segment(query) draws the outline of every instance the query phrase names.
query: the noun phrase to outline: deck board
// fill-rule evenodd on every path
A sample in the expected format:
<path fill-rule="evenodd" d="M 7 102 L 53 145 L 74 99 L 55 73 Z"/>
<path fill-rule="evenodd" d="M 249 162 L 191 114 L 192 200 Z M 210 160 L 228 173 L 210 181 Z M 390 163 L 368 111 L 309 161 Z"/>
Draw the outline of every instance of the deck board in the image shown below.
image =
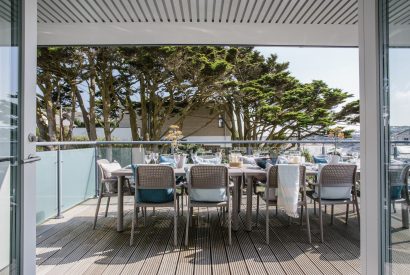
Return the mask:
<path fill-rule="evenodd" d="M 270 244 L 265 244 L 265 229 L 264 206 L 261 206 L 259 227 L 248 233 L 244 229 L 245 214 L 243 205 L 239 220 L 239 230 L 232 233 L 232 246 L 228 245 L 227 229 L 222 219 L 222 213 L 215 209 L 200 208 L 195 210 L 194 223 L 189 232 L 189 245 L 184 247 L 185 227 L 185 216 L 178 216 L 178 246 L 173 245 L 173 213 L 171 209 L 157 209 L 154 216 L 150 208 L 148 211 L 147 224 L 143 226 L 140 218 L 140 225 L 136 230 L 133 247 L 129 245 L 132 203 L 130 197 L 126 197 L 124 222 L 126 231 L 118 233 L 115 229 L 116 203 L 112 203 L 108 217 L 104 217 L 101 209 L 96 230 L 92 230 L 96 199 L 89 200 L 64 213 L 64 218 L 59 220 L 50 220 L 38 227 L 37 240 L 37 274 L 44 274 L 201 274 L 279 274 L 360 274 L 359 229 L 355 213 L 350 213 L 349 224 L 344 223 L 344 207 L 335 207 L 335 223 L 329 226 L 329 213 L 325 214 L 325 243 L 320 243 L 318 219 L 313 213 L 312 204 L 310 210 L 310 218 L 312 226 L 312 244 L 307 243 L 306 228 L 294 222 L 289 226 L 285 217 L 277 217 L 272 213 L 270 221 Z M 401 243 L 397 245 L 401 249 L 409 247 L 409 243 Z M 398 269 L 408 270 L 408 265 L 402 263 Z M 397 241 L 403 240 L 405 233 L 401 232 Z M 394 252 L 399 255 L 400 249 Z"/>

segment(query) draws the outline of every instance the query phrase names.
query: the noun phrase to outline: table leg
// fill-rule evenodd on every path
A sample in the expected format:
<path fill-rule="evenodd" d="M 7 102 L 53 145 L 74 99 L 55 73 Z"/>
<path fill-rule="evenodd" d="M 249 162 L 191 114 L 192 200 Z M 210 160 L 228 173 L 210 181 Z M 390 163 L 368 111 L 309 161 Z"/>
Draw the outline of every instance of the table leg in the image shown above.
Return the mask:
<path fill-rule="evenodd" d="M 251 176 L 246 176 L 245 174 L 245 178 L 247 185 L 247 192 L 246 190 L 247 196 L 247 201 L 246 220 L 246 230 L 251 232 L 252 228 L 252 190 L 253 192 L 252 187 L 253 181 Z"/>
<path fill-rule="evenodd" d="M 235 231 L 237 231 L 239 226 L 238 225 L 238 218 L 239 220 L 238 213 L 238 202 L 239 198 L 238 193 L 238 186 L 241 182 L 240 177 L 235 177 L 234 179 L 234 183 L 235 185 L 233 189 L 232 209 L 232 229 Z"/>
<path fill-rule="evenodd" d="M 405 203 L 402 203 L 401 208 L 402 214 L 402 218 L 403 228 L 404 228 L 408 229 L 409 227 L 409 219 L 408 206 L 407 202 L 403 202 Z"/>
<path fill-rule="evenodd" d="M 118 191 L 117 200 L 118 198 L 117 207 L 117 230 L 118 232 L 122 232 L 123 230 L 123 190 L 124 176 L 120 176 L 119 175 L 118 180 L 117 193 Z"/>

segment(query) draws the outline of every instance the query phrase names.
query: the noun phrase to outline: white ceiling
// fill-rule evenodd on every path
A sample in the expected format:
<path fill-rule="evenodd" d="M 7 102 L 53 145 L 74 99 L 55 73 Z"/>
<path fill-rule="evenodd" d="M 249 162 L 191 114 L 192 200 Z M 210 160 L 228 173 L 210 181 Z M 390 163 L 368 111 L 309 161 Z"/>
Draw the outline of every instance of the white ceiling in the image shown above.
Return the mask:
<path fill-rule="evenodd" d="M 38 45 L 75 45 L 110 44 L 236 44 L 314 46 L 358 46 L 358 0 L 38 0 Z M 410 0 L 392 0 L 389 7 L 392 38 L 405 36 L 402 31 L 408 32 L 410 25 Z M 0 0 L 0 21 L 9 21 L 10 0 Z M 399 45 L 407 42 L 397 39 Z"/>
<path fill-rule="evenodd" d="M 252 24 L 256 23 L 269 24 L 320 24 L 353 25 L 358 23 L 358 7 L 357 0 L 234 0 L 38 0 L 38 23 L 133 23 L 140 22 L 163 23 L 169 22 L 190 23 L 196 22 Z"/>

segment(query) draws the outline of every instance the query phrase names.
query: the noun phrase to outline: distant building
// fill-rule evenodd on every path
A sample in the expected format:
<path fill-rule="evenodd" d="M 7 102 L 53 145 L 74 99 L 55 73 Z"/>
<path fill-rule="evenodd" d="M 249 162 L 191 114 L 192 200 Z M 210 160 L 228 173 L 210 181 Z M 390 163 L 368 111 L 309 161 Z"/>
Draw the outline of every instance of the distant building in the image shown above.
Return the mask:
<path fill-rule="evenodd" d="M 410 128 L 409 127 L 408 129 L 401 131 L 395 134 L 393 134 L 392 139 L 392 140 L 399 141 L 409 141 L 410 139 Z"/>
<path fill-rule="evenodd" d="M 230 132 L 227 130 L 223 121 L 217 114 L 211 114 L 209 110 L 204 107 L 191 112 L 183 121 L 181 129 L 186 141 L 230 141 L 231 137 Z M 114 139 L 126 141 L 132 140 L 129 116 L 126 112 L 118 127 L 113 131 L 112 136 Z M 177 121 L 178 117 L 171 117 L 163 124 L 162 132 L 166 133 L 170 125 L 174 124 Z M 78 127 L 73 130 L 73 136 L 87 136 L 86 128 Z M 103 138 L 104 136 L 103 128 L 97 128 L 97 136 Z M 82 116 L 80 112 L 76 116 L 76 120 L 82 122 Z M 141 124 L 141 118 L 137 117 L 137 122 L 138 128 Z"/>

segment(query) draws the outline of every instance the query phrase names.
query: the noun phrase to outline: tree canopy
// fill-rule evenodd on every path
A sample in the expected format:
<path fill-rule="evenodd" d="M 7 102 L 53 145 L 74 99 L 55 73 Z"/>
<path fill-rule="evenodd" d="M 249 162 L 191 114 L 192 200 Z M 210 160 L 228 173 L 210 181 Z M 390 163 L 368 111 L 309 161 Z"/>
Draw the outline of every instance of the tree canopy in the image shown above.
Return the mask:
<path fill-rule="evenodd" d="M 116 128 L 127 112 L 133 140 L 158 140 L 164 138 L 167 120 L 174 118 L 175 124 L 182 128 L 186 117 L 199 108 L 206 107 L 211 115 L 222 118 L 233 140 L 250 140 L 303 138 L 323 133 L 339 122 L 358 123 L 358 101 L 346 102 L 352 95 L 340 89 L 330 87 L 322 81 L 317 80 L 304 84 L 292 76 L 288 69 L 288 63 L 279 63 L 276 55 L 265 57 L 252 47 L 180 46 L 163 46 L 159 47 L 56 47 L 38 48 L 38 62 L 37 79 L 39 90 L 37 94 L 37 121 L 40 137 L 44 140 L 53 141 L 58 139 L 71 140 L 75 122 L 75 112 L 81 112 L 83 124 L 86 129 L 89 140 L 97 140 L 96 127 L 103 127 L 105 140 L 111 140 L 112 131 Z M 66 126 L 58 129 L 57 124 Z"/>

